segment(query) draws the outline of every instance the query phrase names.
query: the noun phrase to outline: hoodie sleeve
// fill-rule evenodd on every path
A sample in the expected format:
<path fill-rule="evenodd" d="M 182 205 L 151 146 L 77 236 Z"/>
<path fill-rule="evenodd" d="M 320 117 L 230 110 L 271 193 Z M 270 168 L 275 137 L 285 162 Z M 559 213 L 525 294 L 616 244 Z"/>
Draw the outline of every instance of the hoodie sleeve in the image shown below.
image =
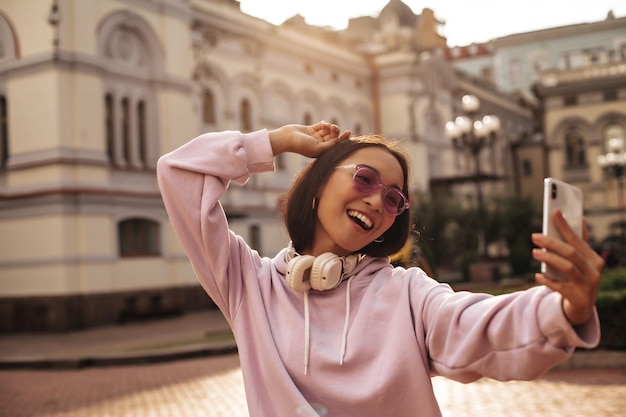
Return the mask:
<path fill-rule="evenodd" d="M 535 379 L 555 365 L 571 356 L 576 347 L 592 348 L 598 345 L 600 334 L 598 317 L 596 311 L 588 322 L 580 326 L 571 327 L 561 308 L 561 295 L 542 286 L 519 292 L 497 296 L 464 292 L 454 292 L 447 286 L 438 285 L 430 289 L 426 299 L 422 316 L 431 369 L 435 373 L 463 382 L 470 382 L 481 377 L 487 377 L 501 381 Z"/>
<path fill-rule="evenodd" d="M 234 131 L 203 134 L 160 158 L 157 165 L 157 177 L 163 200 L 173 228 L 190 260 L 201 285 L 230 321 L 241 297 L 243 286 L 241 258 L 251 251 L 242 239 L 233 234 L 229 229 L 225 214 L 219 201 L 232 181 L 240 185 L 245 184 L 251 174 L 273 170 L 273 155 L 267 130 L 244 134 Z"/>

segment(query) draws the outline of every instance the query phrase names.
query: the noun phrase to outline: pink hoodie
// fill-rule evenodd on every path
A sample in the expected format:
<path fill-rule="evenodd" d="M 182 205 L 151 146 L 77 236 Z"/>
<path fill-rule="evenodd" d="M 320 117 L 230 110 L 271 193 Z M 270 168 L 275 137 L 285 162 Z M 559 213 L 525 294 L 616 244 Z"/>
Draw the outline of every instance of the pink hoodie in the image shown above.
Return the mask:
<path fill-rule="evenodd" d="M 267 130 L 246 134 L 234 131 L 204 134 L 161 158 L 158 164 L 158 180 L 170 219 L 201 284 L 226 317 L 236 337 L 250 415 L 268 417 L 301 416 L 353 416 L 366 417 L 441 416 L 429 377 L 441 375 L 463 382 L 471 382 L 484 376 L 500 380 L 537 378 L 555 364 L 569 357 L 576 347 L 592 348 L 599 342 L 599 323 L 596 315 L 588 323 L 573 329 L 562 313 L 560 295 L 543 287 L 501 296 L 458 292 L 430 278 L 419 268 L 393 268 L 387 258 L 365 257 L 338 288 L 328 291 L 296 292 L 286 284 L 286 248 L 273 259 L 261 257 L 228 228 L 226 217 L 218 200 L 232 181 L 240 185 L 245 183 L 251 174 L 273 170 L 273 157 Z"/>

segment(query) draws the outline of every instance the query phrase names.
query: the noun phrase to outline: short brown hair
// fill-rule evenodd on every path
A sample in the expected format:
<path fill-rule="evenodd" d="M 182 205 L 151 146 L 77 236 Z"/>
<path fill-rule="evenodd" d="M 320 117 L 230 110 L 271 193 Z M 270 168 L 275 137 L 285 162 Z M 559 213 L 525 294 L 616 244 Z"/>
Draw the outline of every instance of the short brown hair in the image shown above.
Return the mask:
<path fill-rule="evenodd" d="M 408 183 L 409 179 L 409 158 L 397 142 L 379 135 L 367 135 L 352 138 L 348 140 L 341 141 L 320 155 L 302 171 L 293 184 L 287 195 L 286 202 L 282 208 L 284 221 L 296 251 L 300 252 L 312 248 L 316 221 L 316 212 L 312 207 L 313 200 L 326 182 L 336 166 L 358 150 L 369 147 L 376 147 L 386 150 L 397 159 L 402 169 L 404 177 L 402 192 L 410 199 Z M 381 236 L 385 239 L 380 243 L 372 242 L 357 252 L 364 254 L 377 257 L 390 256 L 400 250 L 408 239 L 410 228 L 410 210 L 406 210 L 397 216 L 390 228 Z"/>

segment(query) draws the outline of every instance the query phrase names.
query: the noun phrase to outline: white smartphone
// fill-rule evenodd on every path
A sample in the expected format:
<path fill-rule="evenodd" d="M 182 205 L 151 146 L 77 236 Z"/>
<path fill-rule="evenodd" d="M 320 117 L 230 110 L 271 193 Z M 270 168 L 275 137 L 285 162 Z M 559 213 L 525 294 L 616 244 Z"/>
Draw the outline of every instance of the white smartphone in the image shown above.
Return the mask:
<path fill-rule="evenodd" d="M 553 221 L 553 215 L 556 210 L 561 210 L 565 219 L 574 232 L 580 237 L 582 236 L 583 210 L 583 194 L 581 189 L 566 182 L 548 177 L 544 179 L 543 216 L 543 234 L 562 239 Z M 566 276 L 559 271 L 542 262 L 540 271 L 550 279 L 558 281 L 563 281 L 567 280 Z"/>

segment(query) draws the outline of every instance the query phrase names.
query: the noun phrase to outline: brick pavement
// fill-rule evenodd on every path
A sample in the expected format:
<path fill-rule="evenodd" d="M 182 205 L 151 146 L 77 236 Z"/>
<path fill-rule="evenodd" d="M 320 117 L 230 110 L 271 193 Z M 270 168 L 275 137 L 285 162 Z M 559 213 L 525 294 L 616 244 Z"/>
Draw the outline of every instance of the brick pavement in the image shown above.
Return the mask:
<path fill-rule="evenodd" d="M 222 356 L 138 366 L 103 367 L 74 370 L 20 370 L 0 371 L 0 416 L 12 417 L 242 417 L 247 415 L 240 368 L 237 355 Z M 626 368 L 601 370 L 585 369 L 552 371 L 543 378 L 533 382 L 512 382 L 502 383 L 489 380 L 481 380 L 466 386 L 441 377 L 434 378 L 433 383 L 444 417 L 526 417 L 530 416 L 553 417 L 558 416 L 579 417 L 613 417 L 623 415 L 626 407 Z"/>

